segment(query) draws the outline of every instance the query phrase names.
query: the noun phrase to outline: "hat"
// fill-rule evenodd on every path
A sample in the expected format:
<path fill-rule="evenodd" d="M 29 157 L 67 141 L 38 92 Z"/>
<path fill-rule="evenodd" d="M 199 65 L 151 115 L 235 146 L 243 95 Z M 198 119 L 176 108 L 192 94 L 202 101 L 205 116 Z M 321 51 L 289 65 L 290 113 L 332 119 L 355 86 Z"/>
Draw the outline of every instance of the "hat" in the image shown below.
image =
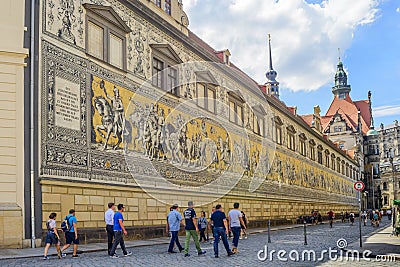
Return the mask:
<path fill-rule="evenodd" d="M 188 206 L 193 206 L 193 201 L 188 201 Z"/>

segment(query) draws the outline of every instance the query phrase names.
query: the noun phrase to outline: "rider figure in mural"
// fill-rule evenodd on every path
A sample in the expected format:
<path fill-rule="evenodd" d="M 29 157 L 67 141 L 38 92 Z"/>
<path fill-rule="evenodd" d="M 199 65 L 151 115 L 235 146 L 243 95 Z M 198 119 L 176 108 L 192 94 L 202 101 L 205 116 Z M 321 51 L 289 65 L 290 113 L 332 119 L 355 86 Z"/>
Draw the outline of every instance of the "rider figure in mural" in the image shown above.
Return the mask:
<path fill-rule="evenodd" d="M 113 91 L 115 96 L 111 97 L 108 95 L 105 87 L 103 88 L 106 96 L 111 102 L 112 109 L 114 114 L 114 118 L 113 122 L 114 126 L 114 137 L 116 137 L 118 133 L 121 133 L 126 130 L 124 126 L 125 125 L 124 110 L 123 104 L 119 92 L 118 88 L 114 87 Z"/>

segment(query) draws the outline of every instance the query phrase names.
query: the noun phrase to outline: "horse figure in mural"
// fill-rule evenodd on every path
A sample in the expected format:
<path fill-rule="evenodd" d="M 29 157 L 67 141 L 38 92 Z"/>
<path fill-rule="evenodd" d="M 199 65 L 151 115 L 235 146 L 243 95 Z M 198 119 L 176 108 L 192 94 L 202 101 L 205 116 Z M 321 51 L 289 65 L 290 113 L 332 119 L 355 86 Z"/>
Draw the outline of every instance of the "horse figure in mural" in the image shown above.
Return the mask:
<path fill-rule="evenodd" d="M 111 106 L 107 100 L 103 97 L 99 96 L 95 98 L 94 102 L 95 106 L 101 117 L 101 124 L 95 126 L 96 131 L 98 132 L 101 137 L 105 139 L 104 141 L 103 150 L 107 149 L 107 146 L 111 133 L 115 132 L 114 131 L 114 115 Z M 117 143 L 114 147 L 114 149 L 117 149 L 119 145 L 122 141 L 122 132 L 120 131 L 116 131 L 116 136 L 118 139 Z"/>

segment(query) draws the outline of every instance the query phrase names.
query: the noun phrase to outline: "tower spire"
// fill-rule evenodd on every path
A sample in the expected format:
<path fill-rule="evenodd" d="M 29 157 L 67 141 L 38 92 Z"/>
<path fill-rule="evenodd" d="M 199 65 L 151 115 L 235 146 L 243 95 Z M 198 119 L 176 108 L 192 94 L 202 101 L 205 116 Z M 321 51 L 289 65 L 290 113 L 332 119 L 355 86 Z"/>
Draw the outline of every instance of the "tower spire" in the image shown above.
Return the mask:
<path fill-rule="evenodd" d="M 273 70 L 272 59 L 271 44 L 271 36 L 268 32 L 268 36 L 269 50 L 269 70 Z"/>
<path fill-rule="evenodd" d="M 338 62 L 342 61 L 341 60 L 340 53 L 340 48 L 338 48 Z"/>
<path fill-rule="evenodd" d="M 266 83 L 267 88 L 267 92 L 271 95 L 279 99 L 279 83 L 280 82 L 276 81 L 277 72 L 273 69 L 272 61 L 271 42 L 271 36 L 272 35 L 268 34 L 269 55 L 269 69 L 266 73 L 267 82 Z"/>
<path fill-rule="evenodd" d="M 347 79 L 347 74 L 342 63 L 340 55 L 340 48 L 338 48 L 338 59 L 337 70 L 335 76 L 335 84 L 332 88 L 332 92 L 335 96 L 336 97 L 340 99 L 345 99 L 350 92 L 352 87 L 348 84 Z"/>

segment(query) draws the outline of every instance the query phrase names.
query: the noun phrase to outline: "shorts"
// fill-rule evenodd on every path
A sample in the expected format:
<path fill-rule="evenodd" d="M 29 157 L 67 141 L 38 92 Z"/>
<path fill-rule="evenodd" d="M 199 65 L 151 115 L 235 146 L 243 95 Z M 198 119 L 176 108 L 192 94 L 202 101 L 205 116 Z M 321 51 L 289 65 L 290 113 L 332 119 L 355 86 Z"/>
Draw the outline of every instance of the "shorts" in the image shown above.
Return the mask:
<path fill-rule="evenodd" d="M 59 241 L 57 237 L 54 232 L 48 232 L 45 239 L 45 243 L 48 244 L 57 244 Z"/>
<path fill-rule="evenodd" d="M 66 232 L 65 235 L 66 240 L 66 244 L 79 244 L 79 235 L 77 239 L 75 239 L 75 233 L 73 232 Z"/>

